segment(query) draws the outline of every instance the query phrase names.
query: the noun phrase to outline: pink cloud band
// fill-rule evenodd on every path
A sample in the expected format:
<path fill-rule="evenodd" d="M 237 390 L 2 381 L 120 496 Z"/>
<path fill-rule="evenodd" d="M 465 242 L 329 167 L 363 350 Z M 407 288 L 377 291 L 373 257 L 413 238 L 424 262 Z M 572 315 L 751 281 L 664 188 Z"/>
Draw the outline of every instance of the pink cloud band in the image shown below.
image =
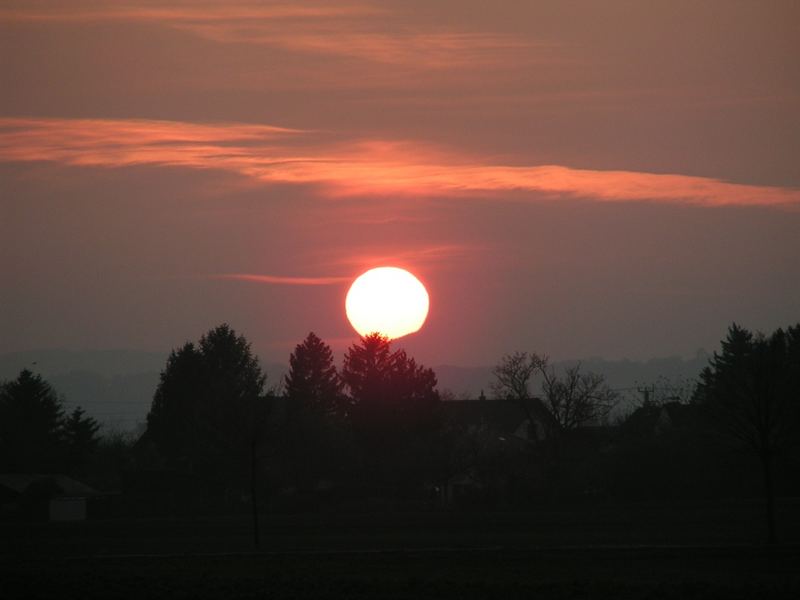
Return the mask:
<path fill-rule="evenodd" d="M 607 202 L 645 201 L 715 206 L 767 206 L 793 208 L 800 206 L 800 190 L 793 188 L 739 184 L 711 178 L 673 174 L 659 174 L 621 170 L 607 171 L 574 168 L 558 165 L 504 166 L 421 143 L 402 141 L 333 139 L 331 134 L 262 125 L 233 123 L 203 124 L 168 121 L 134 120 L 1 118 L 0 123 L 0 162 L 50 161 L 72 166 L 115 168 L 146 165 L 232 172 L 262 184 L 315 184 L 330 196 L 438 196 L 477 195 L 495 199 L 519 198 L 531 193 L 536 199 L 570 197 Z"/>
<path fill-rule="evenodd" d="M 435 29 L 401 30 L 386 19 L 395 13 L 374 2 L 363 1 L 351 4 L 327 2 L 286 3 L 214 2 L 183 2 L 174 0 L 160 5 L 146 3 L 132 4 L 109 1 L 82 6 L 77 2 L 66 10 L 61 5 L 44 3 L 0 10 L 0 21 L 38 24 L 50 22 L 73 23 L 113 22 L 144 23 L 184 31 L 204 39 L 219 43 L 246 43 L 311 54 L 357 59 L 375 63 L 402 65 L 416 69 L 451 69 L 455 67 L 474 67 L 477 62 L 496 64 L 515 55 L 519 49 L 533 47 L 530 42 L 505 34 Z"/>

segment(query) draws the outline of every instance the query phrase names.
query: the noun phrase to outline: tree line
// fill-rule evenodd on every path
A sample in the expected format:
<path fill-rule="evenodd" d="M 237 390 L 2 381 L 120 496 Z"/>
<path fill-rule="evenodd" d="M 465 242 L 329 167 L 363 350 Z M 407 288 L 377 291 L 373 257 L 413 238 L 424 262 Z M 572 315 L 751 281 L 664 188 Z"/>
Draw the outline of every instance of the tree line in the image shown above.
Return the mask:
<path fill-rule="evenodd" d="M 683 401 L 647 401 L 613 424 L 608 417 L 618 397 L 600 374 L 582 371 L 580 364 L 557 372 L 543 353 L 519 352 L 503 356 L 493 370 L 492 400 L 486 400 L 479 419 L 460 419 L 457 408 L 467 415 L 480 401 L 462 407 L 438 390 L 436 375 L 379 334 L 365 336 L 349 347 L 339 368 L 330 347 L 312 332 L 291 353 L 282 391 L 267 388 L 267 379 L 247 340 L 225 324 L 172 351 L 160 376 L 142 437 L 126 445 L 100 440 L 97 423 L 79 408 L 67 415 L 56 392 L 39 376 L 25 370 L 0 386 L 0 457 L 3 472 L 69 472 L 124 487 L 123 471 L 168 472 L 191 488 L 192 495 L 220 504 L 248 500 L 257 514 L 259 503 L 311 508 L 368 498 L 416 506 L 435 506 L 456 501 L 484 506 L 529 505 L 535 502 L 670 499 L 682 494 L 737 494 L 734 472 L 752 458 L 759 467 L 770 540 L 775 538 L 775 495 L 793 488 L 784 475 L 797 467 L 797 442 L 800 437 L 800 324 L 762 336 L 734 324 L 702 373 L 693 392 Z M 529 431 L 509 436 L 492 427 L 492 410 L 503 405 L 512 406 Z M 456 483 L 465 494 L 455 498 Z"/>
<path fill-rule="evenodd" d="M 53 388 L 37 374 L 23 368 L 15 380 L 0 383 L 0 469 L 4 472 L 51 472 L 68 471 L 81 474 L 99 442 L 98 431 L 100 427 L 96 420 L 86 415 L 80 405 L 70 412 L 65 412 L 63 400 Z"/>

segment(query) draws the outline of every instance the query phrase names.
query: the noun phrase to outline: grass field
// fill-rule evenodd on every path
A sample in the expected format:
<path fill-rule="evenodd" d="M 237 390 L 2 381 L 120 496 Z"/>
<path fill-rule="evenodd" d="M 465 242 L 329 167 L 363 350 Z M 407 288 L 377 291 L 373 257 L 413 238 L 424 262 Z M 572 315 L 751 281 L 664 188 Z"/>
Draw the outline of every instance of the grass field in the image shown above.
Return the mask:
<path fill-rule="evenodd" d="M 433 513 L 262 515 L 261 550 L 253 552 L 252 529 L 247 517 L 223 517 L 101 521 L 67 524 L 2 524 L 2 598 L 21 598 L 447 598 L 800 598 L 800 521 L 795 502 L 781 502 L 779 514 L 783 544 L 771 549 L 764 548 L 760 506 L 748 503 L 687 507 L 607 507 L 519 513 Z"/>

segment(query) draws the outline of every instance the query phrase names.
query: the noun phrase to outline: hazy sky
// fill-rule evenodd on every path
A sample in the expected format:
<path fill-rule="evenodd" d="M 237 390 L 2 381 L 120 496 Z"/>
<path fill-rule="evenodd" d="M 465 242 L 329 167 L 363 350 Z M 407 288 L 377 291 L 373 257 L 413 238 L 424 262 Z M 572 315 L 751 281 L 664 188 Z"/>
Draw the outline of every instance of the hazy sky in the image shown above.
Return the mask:
<path fill-rule="evenodd" d="M 565 1 L 225 2 L 2 1 L 0 14 L 0 352 L 46 348 L 129 348 L 166 351 L 224 321 L 246 335 L 262 359 L 282 362 L 310 329 L 341 351 L 356 338 L 343 313 L 348 282 L 370 266 L 393 265 L 408 268 L 423 280 L 432 298 L 428 324 L 401 344 L 425 364 L 492 364 L 504 351 L 535 350 L 558 358 L 692 355 L 699 347 L 714 348 L 732 320 L 765 331 L 800 320 L 800 2 L 791 1 Z"/>

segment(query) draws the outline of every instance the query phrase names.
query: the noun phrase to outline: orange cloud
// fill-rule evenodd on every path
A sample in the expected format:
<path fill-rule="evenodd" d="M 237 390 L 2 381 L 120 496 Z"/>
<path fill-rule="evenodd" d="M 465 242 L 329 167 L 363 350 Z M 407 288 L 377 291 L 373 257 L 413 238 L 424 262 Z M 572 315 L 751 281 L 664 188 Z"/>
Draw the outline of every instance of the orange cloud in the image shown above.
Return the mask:
<path fill-rule="evenodd" d="M 285 27 L 271 24 L 247 25 L 216 23 L 186 24 L 176 26 L 206 38 L 221 42 L 263 44 L 295 51 L 353 58 L 395 65 L 404 65 L 415 68 L 450 69 L 495 64 L 501 61 L 501 56 L 534 45 L 506 35 L 462 32 L 432 32 L 422 33 L 410 32 L 388 33 L 352 30 L 342 26 L 306 27 L 297 31 L 286 31 Z"/>
<path fill-rule="evenodd" d="M 220 170 L 237 173 L 257 183 L 317 184 L 330 196 L 437 196 L 476 195 L 507 198 L 510 192 L 534 193 L 538 197 L 578 197 L 605 202 L 650 201 L 714 206 L 718 205 L 800 207 L 800 189 L 740 184 L 704 177 L 624 171 L 599 171 L 555 165 L 504 166 L 423 143 L 346 140 L 328 133 L 250 124 L 201 124 L 165 121 L 0 118 L 0 161 L 52 161 L 74 166 L 121 167 L 140 165 Z"/>
<path fill-rule="evenodd" d="M 39 2 L 35 3 L 24 2 L 18 7 L 0 9 L 0 20 L 23 22 L 65 21 L 70 22 L 115 21 L 149 21 L 169 23 L 216 21 L 221 22 L 244 22 L 308 18 L 325 18 L 372 14 L 378 12 L 376 8 L 361 4 L 338 4 L 334 6 L 326 3 L 300 2 L 272 3 L 222 2 L 211 0 L 179 0 L 151 2 L 141 1 L 134 5 L 121 3 L 116 0 L 96 1 L 81 7 L 80 0 L 71 1 L 68 9 L 63 9 L 63 2 Z"/>
<path fill-rule="evenodd" d="M 514 56 L 520 58 L 519 49 L 537 46 L 530 42 L 507 34 L 446 30 L 429 28 L 421 30 L 419 24 L 406 28 L 397 19 L 399 15 L 373 3 L 340 4 L 327 2 L 246 3 L 238 2 L 173 2 L 169 5 L 146 3 L 133 6 L 110 1 L 91 4 L 87 6 L 73 5 L 66 11 L 59 5 L 38 5 L 0 10 L 0 20 L 10 22 L 69 22 L 79 23 L 108 21 L 142 23 L 149 23 L 189 32 L 202 38 L 222 43 L 246 43 L 273 47 L 291 51 L 357 59 L 366 61 L 399 65 L 414 69 L 452 69 L 456 67 L 474 67 L 480 64 L 497 64 Z"/>
<path fill-rule="evenodd" d="M 77 166 L 95 166 L 118 167 L 147 164 L 196 168 L 215 168 L 244 172 L 248 164 L 256 163 L 262 166 L 268 164 L 270 152 L 276 156 L 275 160 L 285 160 L 287 149 L 286 138 L 299 135 L 300 131 L 285 128 L 260 125 L 232 124 L 199 124 L 179 122 L 146 120 L 58 119 L 32 119 L 0 118 L 0 159 L 8 161 L 54 161 Z M 270 142 L 275 142 L 276 146 L 271 150 Z M 276 144 L 283 138 L 284 144 Z"/>

